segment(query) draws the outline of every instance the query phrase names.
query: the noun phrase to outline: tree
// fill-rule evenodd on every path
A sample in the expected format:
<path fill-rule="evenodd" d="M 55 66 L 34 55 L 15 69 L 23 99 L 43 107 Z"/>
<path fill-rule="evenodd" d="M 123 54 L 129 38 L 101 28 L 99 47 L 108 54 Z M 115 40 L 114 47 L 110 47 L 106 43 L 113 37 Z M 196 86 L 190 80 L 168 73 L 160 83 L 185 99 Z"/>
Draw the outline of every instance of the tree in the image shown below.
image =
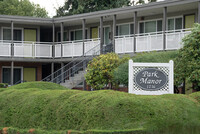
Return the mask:
<path fill-rule="evenodd" d="M 43 8 L 41 8 L 38 4 L 34 4 L 32 3 L 28 0 L 0 0 L 0 14 L 5 15 L 13 15 L 26 16 L 43 17 L 48 17 L 48 15 L 47 11 Z"/>
<path fill-rule="evenodd" d="M 157 0 L 136 0 L 132 3 L 135 5 L 140 4 L 145 4 L 146 2 L 150 3 L 148 2 L 157 2 Z"/>
<path fill-rule="evenodd" d="M 115 83 L 114 77 L 113 75 L 114 69 L 118 67 L 119 65 L 123 63 L 129 59 L 129 57 L 125 57 L 120 59 L 118 55 L 114 53 L 109 53 L 107 54 L 98 56 L 98 57 L 93 59 L 88 65 L 86 71 L 87 72 L 85 76 L 86 81 L 88 85 L 89 85 L 96 90 L 98 90 L 104 88 L 105 85 L 106 87 L 107 88 L 113 89 L 112 88 Z"/>
<path fill-rule="evenodd" d="M 63 16 L 77 14 L 92 12 L 96 11 L 109 9 L 122 7 L 126 6 L 130 6 L 131 4 L 132 3 L 128 0 L 96 0 L 66 0 L 64 6 L 58 8 L 57 11 L 57 16 Z"/>
<path fill-rule="evenodd" d="M 200 24 L 195 24 L 194 27 L 189 35 L 185 36 L 183 40 L 184 47 L 181 50 L 180 48 L 178 56 L 175 60 L 175 83 L 177 86 L 181 84 L 185 79 L 188 79 L 193 85 L 193 89 L 199 91 L 200 91 Z"/>
<path fill-rule="evenodd" d="M 69 15 L 85 13 L 97 11 L 110 9 L 115 8 L 119 8 L 121 7 L 135 5 L 139 4 L 143 4 L 147 1 L 145 0 L 133 0 L 135 1 L 127 0 L 93 0 L 66 0 L 64 4 L 64 6 L 58 8 L 57 11 L 57 17 L 60 16 L 65 16 Z M 148 0 L 148 2 L 155 2 L 158 0 Z"/>

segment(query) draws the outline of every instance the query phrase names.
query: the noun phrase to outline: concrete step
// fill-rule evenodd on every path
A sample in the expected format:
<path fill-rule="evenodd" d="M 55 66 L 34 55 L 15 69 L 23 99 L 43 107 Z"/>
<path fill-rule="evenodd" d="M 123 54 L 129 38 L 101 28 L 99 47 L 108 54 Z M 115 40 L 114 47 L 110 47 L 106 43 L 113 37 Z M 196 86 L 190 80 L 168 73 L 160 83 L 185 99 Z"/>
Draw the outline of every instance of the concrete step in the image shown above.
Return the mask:
<path fill-rule="evenodd" d="M 70 77 L 69 80 L 65 80 L 65 82 L 63 83 L 61 83 L 61 85 L 71 89 L 73 88 L 82 82 L 83 82 L 85 73 L 87 72 L 83 71 L 79 71 L 78 74 L 75 74 L 74 77 Z"/>

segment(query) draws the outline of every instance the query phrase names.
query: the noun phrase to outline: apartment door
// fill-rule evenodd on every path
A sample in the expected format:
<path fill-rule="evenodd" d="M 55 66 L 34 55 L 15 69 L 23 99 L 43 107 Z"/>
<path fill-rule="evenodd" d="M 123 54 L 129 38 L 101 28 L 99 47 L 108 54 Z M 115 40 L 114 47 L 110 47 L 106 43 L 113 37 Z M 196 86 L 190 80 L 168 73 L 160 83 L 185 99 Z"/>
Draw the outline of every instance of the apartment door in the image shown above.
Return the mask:
<path fill-rule="evenodd" d="M 24 68 L 23 73 L 24 82 L 25 81 L 27 82 L 36 81 L 36 68 Z"/>
<path fill-rule="evenodd" d="M 24 55 L 27 56 L 33 56 L 34 54 L 34 50 L 35 52 L 34 47 L 34 46 L 29 45 L 32 44 L 34 41 L 35 43 L 37 39 L 36 35 L 37 37 L 36 29 L 24 29 L 24 41 L 27 41 L 24 43 L 30 44 L 25 46 L 24 47 Z M 32 55 L 29 54 L 32 52 Z"/>
<path fill-rule="evenodd" d="M 8 83 L 10 86 L 11 82 L 11 69 L 9 68 L 3 68 L 3 78 L 2 76 L 3 80 L 3 83 Z M 22 79 L 22 68 L 14 68 L 14 74 L 13 83 L 16 84 L 20 83 Z"/>
<path fill-rule="evenodd" d="M 192 28 L 195 22 L 195 15 L 186 15 L 185 18 L 185 29 L 190 28 Z"/>
<path fill-rule="evenodd" d="M 110 36 L 110 27 L 104 27 L 104 44 L 107 45 L 111 43 Z"/>
<path fill-rule="evenodd" d="M 94 39 L 98 38 L 98 27 L 95 27 L 91 28 L 91 38 Z"/>

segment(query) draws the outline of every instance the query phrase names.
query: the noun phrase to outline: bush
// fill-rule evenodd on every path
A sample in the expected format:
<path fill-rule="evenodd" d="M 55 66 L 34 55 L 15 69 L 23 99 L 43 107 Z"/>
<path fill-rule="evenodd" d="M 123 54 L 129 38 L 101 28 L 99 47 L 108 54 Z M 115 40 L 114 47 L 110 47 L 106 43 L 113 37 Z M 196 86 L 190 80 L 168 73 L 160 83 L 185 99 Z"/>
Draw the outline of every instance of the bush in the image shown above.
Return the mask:
<path fill-rule="evenodd" d="M 171 60 L 175 59 L 175 57 L 177 57 L 178 52 L 176 51 L 168 51 L 166 52 L 156 52 L 144 53 L 140 53 L 133 57 L 133 62 L 148 62 L 152 63 L 150 62 L 163 63 L 167 63 Z M 115 81 L 121 84 L 128 86 L 128 62 L 127 62 L 123 64 L 122 64 L 117 68 L 116 69 L 114 72 L 114 77 Z"/>
<path fill-rule="evenodd" d="M 6 83 L 0 83 L 0 88 L 7 88 L 8 86 L 8 84 Z"/>
<path fill-rule="evenodd" d="M 183 48 L 179 50 L 178 56 L 175 61 L 175 83 L 177 86 L 187 79 L 189 82 L 193 83 L 193 89 L 199 91 L 200 91 L 200 33 L 199 35 L 200 29 L 200 24 L 195 24 L 193 30 L 192 28 L 192 32 L 188 35 L 184 37 L 182 43 L 183 41 L 184 46 Z"/>
<path fill-rule="evenodd" d="M 47 90 L 53 90 L 57 89 L 60 90 L 64 90 L 68 89 L 60 85 L 55 83 L 47 82 L 35 81 L 37 82 L 27 82 L 12 86 L 7 89 L 24 89 L 35 88 L 45 90 L 49 89 Z"/>
<path fill-rule="evenodd" d="M 88 65 L 86 70 L 87 74 L 85 76 L 86 81 L 88 85 L 89 85 L 93 88 L 97 90 L 104 88 L 105 86 L 111 88 L 115 83 L 113 75 L 114 69 L 118 67 L 120 64 L 125 62 L 128 58 L 129 57 L 125 57 L 120 59 L 118 55 L 114 53 L 107 53 L 109 54 L 101 55 L 93 59 Z"/>
<path fill-rule="evenodd" d="M 173 95 L 151 96 L 140 96 L 109 90 L 104 90 L 89 92 L 73 90 L 50 90 L 28 89 L 11 89 L 0 92 L 0 127 L 12 127 L 22 129 L 28 129 L 33 128 L 50 131 L 56 130 L 54 131 L 76 130 L 83 131 L 92 130 L 119 130 L 139 129 L 150 130 L 156 130 L 169 128 L 175 126 L 177 127 L 182 126 L 200 127 L 200 105 L 193 99 L 183 95 Z"/>

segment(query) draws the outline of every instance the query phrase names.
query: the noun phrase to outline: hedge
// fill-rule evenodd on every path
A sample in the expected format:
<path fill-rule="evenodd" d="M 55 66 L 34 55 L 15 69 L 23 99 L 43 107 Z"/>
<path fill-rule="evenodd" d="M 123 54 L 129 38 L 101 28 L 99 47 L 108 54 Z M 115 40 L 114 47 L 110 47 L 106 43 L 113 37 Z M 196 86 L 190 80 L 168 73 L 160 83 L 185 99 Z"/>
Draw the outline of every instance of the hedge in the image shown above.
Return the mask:
<path fill-rule="evenodd" d="M 158 63 L 167 63 L 171 60 L 176 59 L 174 58 L 178 55 L 178 51 L 167 51 L 165 52 L 158 52 L 138 53 L 136 56 L 132 57 L 134 63 L 135 62 L 150 62 L 155 63 L 153 62 Z M 123 64 L 122 64 L 117 68 L 115 70 L 114 74 L 115 80 L 120 84 L 124 84 L 122 85 L 128 86 L 128 62 L 127 62 Z"/>
<path fill-rule="evenodd" d="M 34 88 L 46 90 L 46 89 L 51 90 L 55 90 L 55 89 L 60 90 L 64 90 L 68 89 L 66 88 L 65 87 L 55 83 L 49 82 L 36 81 L 34 82 L 26 82 L 12 86 L 7 89 L 25 89 Z"/>
<path fill-rule="evenodd" d="M 173 95 L 151 96 L 139 96 L 131 94 L 107 90 L 88 92 L 84 91 L 70 90 L 52 90 L 30 89 L 11 89 L 0 92 L 0 127 L 12 127 L 20 129 L 28 129 L 32 128 L 50 131 L 55 131 L 76 130 L 81 131 L 96 130 L 100 131 L 104 130 L 109 131 L 115 130 L 144 129 L 150 131 L 166 129 L 171 129 L 174 127 L 191 126 L 192 129 L 200 126 L 200 105 L 193 99 L 183 95 Z"/>

